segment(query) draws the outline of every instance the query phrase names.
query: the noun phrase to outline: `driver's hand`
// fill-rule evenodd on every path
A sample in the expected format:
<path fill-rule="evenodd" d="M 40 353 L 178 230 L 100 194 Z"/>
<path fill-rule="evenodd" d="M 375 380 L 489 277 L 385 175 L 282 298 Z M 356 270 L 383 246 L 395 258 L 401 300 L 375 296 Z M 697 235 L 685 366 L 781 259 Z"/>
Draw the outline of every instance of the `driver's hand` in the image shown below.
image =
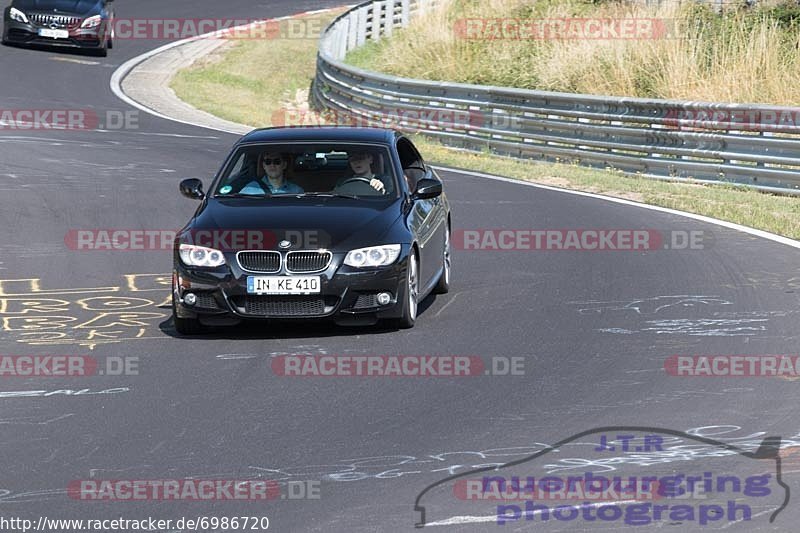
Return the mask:
<path fill-rule="evenodd" d="M 369 184 L 377 191 L 383 194 L 386 194 L 385 187 L 382 181 L 376 178 L 372 178 Z"/>

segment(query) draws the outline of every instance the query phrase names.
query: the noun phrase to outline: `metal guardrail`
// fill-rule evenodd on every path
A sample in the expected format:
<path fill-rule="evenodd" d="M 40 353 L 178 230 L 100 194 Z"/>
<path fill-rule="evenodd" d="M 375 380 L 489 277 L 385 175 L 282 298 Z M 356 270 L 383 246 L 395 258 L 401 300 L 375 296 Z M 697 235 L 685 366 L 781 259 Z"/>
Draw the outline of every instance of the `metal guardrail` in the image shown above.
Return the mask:
<path fill-rule="evenodd" d="M 321 36 L 312 100 L 316 106 L 361 124 L 381 124 L 405 131 L 425 133 L 448 145 L 474 151 L 484 151 L 519 158 L 557 160 L 597 167 L 608 167 L 656 178 L 687 178 L 744 184 L 791 194 L 800 194 L 800 108 L 741 104 L 727 104 L 586 95 L 408 79 L 367 71 L 343 63 L 344 55 L 368 41 L 390 36 L 395 28 L 406 26 L 413 17 L 435 7 L 442 0 L 375 0 L 361 4 L 338 17 Z"/>

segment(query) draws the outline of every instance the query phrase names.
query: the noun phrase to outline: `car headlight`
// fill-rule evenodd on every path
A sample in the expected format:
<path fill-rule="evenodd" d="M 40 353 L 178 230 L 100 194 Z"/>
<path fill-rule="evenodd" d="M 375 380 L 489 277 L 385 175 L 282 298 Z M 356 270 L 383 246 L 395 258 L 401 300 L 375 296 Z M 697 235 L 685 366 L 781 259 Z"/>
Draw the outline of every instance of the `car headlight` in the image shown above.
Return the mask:
<path fill-rule="evenodd" d="M 353 250 L 348 253 L 343 263 L 354 268 L 387 266 L 395 262 L 400 254 L 401 247 L 398 243 L 394 245 L 388 245 L 371 247 Z"/>
<path fill-rule="evenodd" d="M 25 13 L 16 8 L 12 7 L 9 13 L 11 19 L 19 22 L 26 23 L 30 23 Z"/>
<path fill-rule="evenodd" d="M 89 29 L 96 28 L 101 24 L 102 20 L 101 15 L 95 15 L 84 20 L 80 28 Z"/>
<path fill-rule="evenodd" d="M 220 250 L 187 244 L 180 244 L 179 254 L 182 262 L 188 266 L 209 267 L 218 267 L 226 263 L 224 256 Z"/>

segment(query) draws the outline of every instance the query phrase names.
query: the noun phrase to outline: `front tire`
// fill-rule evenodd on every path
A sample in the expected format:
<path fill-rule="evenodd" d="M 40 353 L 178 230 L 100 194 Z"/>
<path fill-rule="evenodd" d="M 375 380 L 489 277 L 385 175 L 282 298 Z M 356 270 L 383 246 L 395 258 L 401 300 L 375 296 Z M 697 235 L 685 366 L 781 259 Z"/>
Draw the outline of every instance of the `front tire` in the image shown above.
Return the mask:
<path fill-rule="evenodd" d="M 107 57 L 108 53 L 108 40 L 105 40 L 101 47 L 89 49 L 89 54 L 95 57 Z"/>
<path fill-rule="evenodd" d="M 409 256 L 405 283 L 406 283 L 402 315 L 398 322 L 399 329 L 409 329 L 414 327 L 417 315 L 418 307 L 419 286 L 418 265 L 416 254 L 412 251 Z"/>
<path fill-rule="evenodd" d="M 203 333 L 205 328 L 198 319 L 192 319 L 182 318 L 178 316 L 176 306 L 175 297 L 173 294 L 172 305 L 172 314 L 174 327 L 179 334 L 184 335 L 197 335 Z"/>

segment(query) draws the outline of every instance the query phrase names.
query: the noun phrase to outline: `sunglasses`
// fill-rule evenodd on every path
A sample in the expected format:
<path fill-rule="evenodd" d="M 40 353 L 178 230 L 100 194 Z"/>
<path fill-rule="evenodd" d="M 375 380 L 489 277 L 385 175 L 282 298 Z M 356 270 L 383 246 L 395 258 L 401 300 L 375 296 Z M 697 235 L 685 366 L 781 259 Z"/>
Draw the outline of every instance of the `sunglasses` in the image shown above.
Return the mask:
<path fill-rule="evenodd" d="M 282 164 L 282 159 L 272 159 L 266 158 L 262 160 L 262 164 L 265 165 L 277 165 L 275 166 Z"/>
<path fill-rule="evenodd" d="M 362 155 L 353 155 L 349 157 L 349 161 L 364 161 L 368 159 L 369 159 L 369 155 L 365 155 L 361 154 Z"/>

